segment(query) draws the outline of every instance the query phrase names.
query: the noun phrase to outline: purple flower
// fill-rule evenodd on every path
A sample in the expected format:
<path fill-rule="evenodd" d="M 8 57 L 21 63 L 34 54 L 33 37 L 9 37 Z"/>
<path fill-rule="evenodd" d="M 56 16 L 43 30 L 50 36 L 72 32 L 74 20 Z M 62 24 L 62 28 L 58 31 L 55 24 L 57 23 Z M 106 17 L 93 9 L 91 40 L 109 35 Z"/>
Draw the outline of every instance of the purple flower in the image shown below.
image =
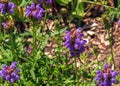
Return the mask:
<path fill-rule="evenodd" d="M 44 3 L 44 0 L 39 0 L 40 3 Z"/>
<path fill-rule="evenodd" d="M 40 7 L 40 4 L 37 4 L 37 5 L 34 3 L 33 3 L 29 6 L 27 6 L 25 12 L 26 12 L 26 16 L 29 16 L 34 17 L 38 19 L 41 19 L 44 13 L 44 9 Z"/>
<path fill-rule="evenodd" d="M 108 69 L 109 67 L 108 63 L 105 63 L 104 65 L 104 69 Z"/>
<path fill-rule="evenodd" d="M 7 23 L 3 22 L 2 25 L 4 29 L 7 25 Z"/>
<path fill-rule="evenodd" d="M 52 0 L 39 0 L 39 1 L 41 4 L 45 2 L 45 3 L 50 4 L 54 1 Z"/>
<path fill-rule="evenodd" d="M 104 69 L 103 70 L 99 70 L 95 73 L 97 73 L 97 76 L 95 80 L 96 80 L 96 85 L 99 86 L 112 86 L 112 83 L 114 83 L 115 85 L 116 81 L 116 77 L 118 74 L 119 73 L 110 69 L 108 64 L 106 62 L 104 65 Z"/>
<path fill-rule="evenodd" d="M 81 55 L 79 54 L 82 53 L 84 50 L 85 52 L 85 47 L 83 46 L 87 43 L 86 42 L 85 40 L 82 40 L 83 35 L 84 36 L 81 32 L 81 28 L 79 28 L 73 31 L 66 31 L 66 36 L 64 36 L 65 39 L 64 46 L 66 46 L 69 50 L 72 57 L 77 56 Z"/>
<path fill-rule="evenodd" d="M 8 2 L 8 4 L 9 12 L 12 13 L 14 12 L 14 8 L 17 6 L 12 2 Z"/>
<path fill-rule="evenodd" d="M 6 4 L 0 3 L 0 12 L 3 14 L 9 13 L 13 13 L 16 6 L 13 2 L 9 2 Z"/>
<path fill-rule="evenodd" d="M 17 62 L 13 62 L 10 66 L 2 65 L 2 70 L 0 70 L 0 77 L 4 79 L 5 80 L 9 81 L 10 83 L 14 83 L 15 81 L 20 79 L 20 76 L 17 74 L 21 71 L 20 70 L 19 68 L 16 68 Z"/>
<path fill-rule="evenodd" d="M 4 8 L 5 10 L 5 4 L 0 3 L 0 12 L 3 14 L 5 14 Z"/>
<path fill-rule="evenodd" d="M 118 22 L 118 26 L 120 26 L 120 19 Z"/>
<path fill-rule="evenodd" d="M 52 3 L 52 0 L 47 0 L 46 3 L 50 3 L 48 4 Z"/>

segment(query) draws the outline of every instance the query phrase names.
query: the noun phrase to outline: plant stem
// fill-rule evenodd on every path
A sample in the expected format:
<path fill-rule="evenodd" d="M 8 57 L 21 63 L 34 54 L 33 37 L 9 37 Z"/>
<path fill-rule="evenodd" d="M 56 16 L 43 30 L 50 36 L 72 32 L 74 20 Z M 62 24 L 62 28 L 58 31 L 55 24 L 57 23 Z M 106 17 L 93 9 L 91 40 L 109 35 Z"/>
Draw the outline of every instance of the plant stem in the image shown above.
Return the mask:
<path fill-rule="evenodd" d="M 95 56 L 97 60 L 98 65 L 99 65 L 99 61 L 98 56 Z"/>
<path fill-rule="evenodd" d="M 114 69 L 115 68 L 115 64 L 114 55 L 112 47 L 112 39 L 113 41 L 112 36 L 111 34 L 113 33 L 110 31 L 111 27 L 110 29 L 111 26 L 109 20 L 110 20 L 107 16 L 103 16 L 103 19 L 106 30 L 107 28 L 108 37 L 110 45 L 111 54 L 114 65 Z"/>
<path fill-rule="evenodd" d="M 99 65 L 98 53 L 98 51 L 97 47 L 93 47 L 94 54 L 96 58 L 98 65 Z"/>
<path fill-rule="evenodd" d="M 47 12 L 45 12 L 44 21 L 44 25 L 42 29 L 42 36 L 43 34 L 46 23 L 47 16 Z M 45 11 L 47 11 L 46 5 L 44 5 Z"/>
<path fill-rule="evenodd" d="M 78 18 L 78 27 L 82 26 L 81 25 L 81 22 L 82 18 Z"/>
<path fill-rule="evenodd" d="M 13 33 L 14 32 L 10 31 L 10 40 L 12 53 L 13 57 L 16 58 L 15 60 L 17 60 L 17 55 L 16 55 L 14 43 Z"/>
<path fill-rule="evenodd" d="M 33 29 L 32 27 L 33 35 L 32 33 L 33 38 L 32 49 L 32 56 L 33 60 L 31 70 L 31 75 L 32 73 L 33 72 L 34 72 L 36 64 L 38 59 L 37 55 L 36 51 L 37 53 L 37 42 L 36 44 L 37 40 L 36 38 L 37 30 L 37 26 L 35 20 L 32 24 Z M 36 79 L 35 75 L 33 78 L 34 81 L 37 81 L 34 79 Z"/>
<path fill-rule="evenodd" d="M 35 66 L 37 61 L 36 58 L 37 60 L 36 55 L 37 48 L 36 37 L 36 33 L 37 29 L 36 22 L 33 22 L 32 25 L 33 29 L 32 27 L 33 34 L 32 32 L 33 39 L 32 44 L 32 52 L 33 64 L 31 68 L 32 70 Z M 35 26 L 35 27 L 34 28 L 34 26 Z"/>
<path fill-rule="evenodd" d="M 85 65 L 83 61 L 82 62 L 81 58 L 78 58 L 78 60 L 83 64 L 81 65 Z"/>
<path fill-rule="evenodd" d="M 76 72 L 78 72 L 77 67 L 77 63 L 76 59 L 77 61 L 76 57 L 74 58 L 75 64 L 75 85 L 77 86 L 77 81 L 79 83 L 78 77 L 78 73 Z"/>
<path fill-rule="evenodd" d="M 117 0 L 117 6 L 118 8 L 120 4 L 120 0 Z"/>
<path fill-rule="evenodd" d="M 72 0 L 71 6 L 72 12 L 75 10 L 77 4 L 77 0 Z"/>
<path fill-rule="evenodd" d="M 110 46 L 111 54 L 114 65 L 114 69 L 115 68 L 115 64 L 114 55 L 112 47 L 112 36 L 110 34 L 110 30 L 108 30 L 108 35 Z"/>
<path fill-rule="evenodd" d="M 36 52 L 36 48 L 37 50 L 36 45 L 36 28 L 37 27 L 33 28 L 33 48 L 32 53 L 33 51 L 32 55 L 34 58 L 34 56 Z"/>

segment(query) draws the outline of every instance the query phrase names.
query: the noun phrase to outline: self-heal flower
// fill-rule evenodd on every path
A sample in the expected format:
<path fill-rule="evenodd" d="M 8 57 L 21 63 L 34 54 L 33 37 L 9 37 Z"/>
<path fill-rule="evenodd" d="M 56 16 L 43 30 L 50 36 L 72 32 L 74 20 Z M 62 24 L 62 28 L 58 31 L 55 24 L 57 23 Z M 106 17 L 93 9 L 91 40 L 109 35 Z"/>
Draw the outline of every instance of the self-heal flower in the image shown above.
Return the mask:
<path fill-rule="evenodd" d="M 2 22 L 2 27 L 8 30 L 9 29 L 14 27 L 14 20 L 9 20 L 6 22 Z"/>
<path fill-rule="evenodd" d="M 3 14 L 5 14 L 5 9 L 4 11 L 5 7 L 5 4 L 0 3 L 0 12 Z"/>
<path fill-rule="evenodd" d="M 42 4 L 45 3 L 50 4 L 54 1 L 52 0 L 40 0 L 38 1 Z"/>
<path fill-rule="evenodd" d="M 26 12 L 26 16 L 33 17 L 38 18 L 36 19 L 41 19 L 44 13 L 44 9 L 40 7 L 40 4 L 37 4 L 33 3 L 29 6 L 27 6 L 25 12 Z"/>
<path fill-rule="evenodd" d="M 81 55 L 79 54 L 82 53 L 84 50 L 85 52 L 85 48 L 84 45 L 86 44 L 86 40 L 84 40 L 81 38 L 85 35 L 81 33 L 81 29 L 83 28 L 78 28 L 78 29 L 71 31 L 66 31 L 66 35 L 64 37 L 65 39 L 64 46 L 66 46 L 69 50 L 72 57 L 77 56 Z"/>
<path fill-rule="evenodd" d="M 8 4 L 9 12 L 12 13 L 14 12 L 14 8 L 17 6 L 12 2 L 8 2 Z"/>
<path fill-rule="evenodd" d="M 2 65 L 2 70 L 0 70 L 0 77 L 4 79 L 3 80 L 9 81 L 10 83 L 14 83 L 16 81 L 20 79 L 20 77 L 18 73 L 20 72 L 20 69 L 18 68 L 16 68 L 17 62 L 13 62 L 10 66 Z"/>
<path fill-rule="evenodd" d="M 5 28 L 7 25 L 7 23 L 3 22 L 2 23 L 3 28 Z"/>
<path fill-rule="evenodd" d="M 13 2 L 9 2 L 5 3 L 0 3 L 0 12 L 3 14 L 9 13 L 13 13 L 16 6 Z"/>
<path fill-rule="evenodd" d="M 114 83 L 115 85 L 116 81 L 116 77 L 118 74 L 119 73 L 110 69 L 108 64 L 106 62 L 104 65 L 104 69 L 103 70 L 99 70 L 95 73 L 97 73 L 97 76 L 95 80 L 96 80 L 96 85 L 99 86 L 112 86 L 112 83 Z"/>
<path fill-rule="evenodd" d="M 52 3 L 54 1 L 50 0 L 47 0 L 46 3 Z"/>

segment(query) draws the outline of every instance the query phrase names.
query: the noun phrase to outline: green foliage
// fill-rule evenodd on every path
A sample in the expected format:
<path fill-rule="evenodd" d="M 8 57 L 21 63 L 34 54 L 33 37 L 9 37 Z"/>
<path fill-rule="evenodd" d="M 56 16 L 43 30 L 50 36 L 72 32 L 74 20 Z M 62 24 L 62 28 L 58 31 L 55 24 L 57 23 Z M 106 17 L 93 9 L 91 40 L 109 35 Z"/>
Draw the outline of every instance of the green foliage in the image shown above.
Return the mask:
<path fill-rule="evenodd" d="M 71 1 L 72 0 L 56 0 L 57 3 L 64 6 L 68 5 Z"/>
<path fill-rule="evenodd" d="M 84 8 L 85 3 L 83 2 L 81 1 L 83 0 L 74 0 L 72 3 L 73 7 L 72 5 L 72 14 L 74 17 L 83 18 L 85 15 L 85 6 Z"/>
<path fill-rule="evenodd" d="M 119 13 L 120 10 L 116 8 L 117 9 L 110 9 L 106 11 L 106 13 L 110 18 L 111 16 L 112 21 L 115 19 L 120 17 L 120 11 Z"/>
<path fill-rule="evenodd" d="M 105 11 L 105 15 L 109 16 L 113 22 L 115 20 L 113 19 L 118 19 L 120 16 L 120 5 L 119 3 L 118 7 L 114 8 L 109 8 Z"/>
<path fill-rule="evenodd" d="M 95 84 L 96 70 L 100 70 L 103 66 L 103 62 L 99 62 L 98 58 L 97 58 L 99 54 L 97 47 L 93 47 L 93 51 L 91 51 L 96 57 L 94 61 L 89 61 L 89 54 L 87 53 L 83 53 L 77 58 L 71 58 L 68 51 L 63 45 L 64 38 L 63 37 L 66 30 L 69 29 L 66 23 L 65 26 L 61 25 L 62 15 L 63 15 L 64 18 L 64 15 L 68 14 L 68 16 L 64 19 L 68 19 L 69 20 L 65 20 L 70 24 L 76 17 L 79 21 L 76 23 L 76 27 L 80 23 L 81 19 L 85 18 L 86 13 L 91 9 L 86 10 L 86 6 L 89 5 L 93 5 L 91 6 L 98 5 L 104 6 L 106 7 L 107 1 L 103 0 L 56 0 L 56 2 L 64 7 L 63 11 L 60 13 L 64 13 L 63 14 L 57 13 L 56 14 L 50 12 L 52 5 L 47 7 L 47 5 L 42 3 L 41 7 L 46 7 L 45 9 L 45 13 L 44 17 L 40 20 L 33 20 L 28 17 L 25 16 L 25 7 L 29 4 L 35 0 L 10 0 L 13 1 L 17 6 L 16 10 L 15 8 L 15 13 L 11 15 L 10 14 L 4 15 L 0 14 L 0 68 L 1 70 L 1 65 L 4 64 L 9 65 L 11 62 L 16 61 L 18 62 L 18 66 L 20 69 L 20 80 L 16 81 L 13 86 L 77 86 L 75 85 L 82 86 L 95 86 Z M 105 27 L 108 32 L 109 39 L 111 52 L 112 56 L 110 56 L 107 60 L 110 64 L 113 59 L 112 42 L 113 42 L 110 31 L 111 23 L 110 25 L 109 18 L 113 20 L 120 17 L 120 6 L 118 3 L 118 7 L 106 8 L 105 14 L 103 18 L 104 23 Z M 15 23 L 18 22 L 18 27 L 15 25 L 7 31 L 1 26 L 2 22 L 11 20 L 11 19 L 15 20 Z M 0 86 L 10 86 L 10 83 L 0 78 Z M 21 21 L 24 25 L 27 21 L 29 23 L 29 27 L 26 28 L 22 27 Z M 31 51 L 29 54 L 26 50 L 26 46 L 29 45 L 31 49 Z M 49 20 L 53 21 L 50 23 L 55 28 L 51 28 L 51 25 L 49 25 Z M 47 49 L 48 45 L 49 47 L 54 49 L 54 51 Z M 50 55 L 46 54 L 46 50 L 49 50 L 50 54 Z M 23 32 L 19 32 L 19 28 L 24 30 Z M 120 76 L 117 77 L 118 83 L 120 80 Z M 66 10 L 69 8 L 70 6 L 70 10 Z M 53 8 L 51 9 L 54 9 L 54 5 Z M 21 26 L 22 28 L 19 27 Z"/>

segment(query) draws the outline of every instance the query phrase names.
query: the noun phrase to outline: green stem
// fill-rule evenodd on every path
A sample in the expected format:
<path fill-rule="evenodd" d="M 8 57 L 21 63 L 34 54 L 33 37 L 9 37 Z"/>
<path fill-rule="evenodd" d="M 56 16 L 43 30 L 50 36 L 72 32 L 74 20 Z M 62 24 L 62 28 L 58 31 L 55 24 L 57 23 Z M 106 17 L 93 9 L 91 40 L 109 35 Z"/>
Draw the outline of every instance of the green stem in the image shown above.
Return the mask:
<path fill-rule="evenodd" d="M 19 2 L 18 1 L 18 0 L 13 0 L 13 1 L 17 6 Z"/>
<path fill-rule="evenodd" d="M 43 34 L 46 23 L 47 16 L 47 12 L 46 13 L 45 11 L 44 21 L 44 25 L 42 29 L 42 34 Z M 44 5 L 45 10 L 47 11 L 47 10 L 46 6 Z"/>
<path fill-rule="evenodd" d="M 71 6 L 72 12 L 75 10 L 77 4 L 77 0 L 72 0 Z"/>
<path fill-rule="evenodd" d="M 94 5 L 90 5 L 90 6 L 84 14 L 85 15 L 87 15 L 90 11 Z"/>
<path fill-rule="evenodd" d="M 35 28 L 33 28 L 33 45 L 32 54 L 33 58 L 36 54 L 37 47 L 36 44 L 37 46 L 36 39 L 37 26 L 34 25 L 36 25 L 37 24 L 33 25 L 34 26 L 35 26 Z"/>
<path fill-rule="evenodd" d="M 32 64 L 33 62 L 31 69 L 31 75 L 33 70 L 34 73 L 35 68 L 38 58 L 36 51 L 37 53 L 37 41 L 36 37 L 37 31 L 37 26 L 35 21 L 34 20 L 35 23 L 32 23 L 32 25 L 33 29 L 32 27 L 33 35 L 32 33 L 33 38 L 32 49 L 32 56 L 33 60 Z M 37 78 L 34 76 L 33 79 L 33 80 L 37 81 L 35 79 Z"/>
<path fill-rule="evenodd" d="M 94 54 L 96 58 L 97 62 L 98 66 L 99 64 L 98 54 L 98 50 L 97 47 L 93 47 Z"/>
<path fill-rule="evenodd" d="M 69 16 L 69 20 L 68 25 L 70 29 L 70 25 L 73 20 L 73 19 L 72 15 Z"/>
<path fill-rule="evenodd" d="M 112 36 L 110 34 L 110 30 L 108 28 L 108 32 L 107 30 L 108 34 L 108 35 L 110 46 L 111 54 L 114 65 L 114 69 L 115 67 L 115 63 L 113 50 L 112 45 Z"/>
<path fill-rule="evenodd" d="M 81 25 L 81 20 L 83 19 L 79 18 L 78 19 L 78 27 L 82 26 Z"/>
<path fill-rule="evenodd" d="M 82 62 L 81 58 L 78 58 L 78 59 L 82 65 L 85 65 L 83 61 Z"/>
<path fill-rule="evenodd" d="M 97 62 L 99 66 L 99 60 L 97 55 L 96 57 L 97 61 Z"/>
<path fill-rule="evenodd" d="M 10 40 L 12 53 L 13 57 L 16 58 L 15 60 L 17 60 L 17 55 L 16 55 L 14 43 L 13 33 L 14 32 L 10 31 Z"/>
<path fill-rule="evenodd" d="M 76 57 L 74 58 L 75 64 L 75 85 L 77 86 L 77 83 L 79 83 L 78 78 L 78 74 L 77 71 L 78 73 L 77 67 L 77 63 L 76 59 L 77 61 Z"/>
<path fill-rule="evenodd" d="M 120 0 L 117 0 L 117 6 L 118 8 L 120 4 Z"/>
<path fill-rule="evenodd" d="M 110 27 L 111 27 L 109 20 L 110 20 L 107 16 L 103 16 L 103 19 L 106 30 L 107 28 L 108 37 L 110 45 L 111 55 L 113 61 L 114 67 L 115 69 L 115 64 L 114 55 L 112 47 L 112 39 L 113 41 L 112 36 L 112 32 L 114 31 L 110 31 Z"/>
<path fill-rule="evenodd" d="M 75 58 L 74 60 L 75 64 L 72 65 L 73 69 L 75 68 L 74 77 L 74 81 L 73 86 L 76 86 L 76 69 L 75 65 L 76 65 Z"/>

